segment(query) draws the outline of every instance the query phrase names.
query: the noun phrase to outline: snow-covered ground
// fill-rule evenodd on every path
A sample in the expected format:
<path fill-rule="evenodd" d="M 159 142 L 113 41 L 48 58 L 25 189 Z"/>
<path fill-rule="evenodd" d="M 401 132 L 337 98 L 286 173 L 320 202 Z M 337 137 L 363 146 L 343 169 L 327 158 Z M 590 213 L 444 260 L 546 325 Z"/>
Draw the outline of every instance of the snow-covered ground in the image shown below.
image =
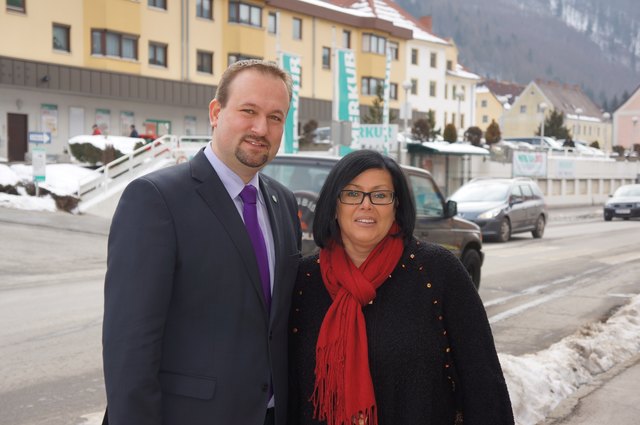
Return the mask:
<path fill-rule="evenodd" d="M 500 354 L 500 359 L 509 389 L 517 425 L 534 425 L 543 419 L 560 403 L 580 387 L 592 381 L 594 377 L 627 360 L 640 351 L 640 296 L 634 296 L 628 305 L 621 309 L 604 323 L 598 322 L 586 326 L 574 334 L 537 353 L 520 356 Z M 59 195 L 73 194 L 77 187 L 78 180 L 94 172 L 72 164 L 49 164 L 46 170 L 46 181 L 40 186 Z M 0 206 L 20 209 L 54 211 L 55 203 L 50 196 L 37 198 L 26 195 L 23 190 L 23 195 L 10 195 L 0 192 Z M 28 182 L 32 180 L 31 166 L 0 164 L 0 185 L 14 185 L 21 180 Z M 81 425 L 101 424 L 102 412 L 97 412 L 85 416 Z"/>

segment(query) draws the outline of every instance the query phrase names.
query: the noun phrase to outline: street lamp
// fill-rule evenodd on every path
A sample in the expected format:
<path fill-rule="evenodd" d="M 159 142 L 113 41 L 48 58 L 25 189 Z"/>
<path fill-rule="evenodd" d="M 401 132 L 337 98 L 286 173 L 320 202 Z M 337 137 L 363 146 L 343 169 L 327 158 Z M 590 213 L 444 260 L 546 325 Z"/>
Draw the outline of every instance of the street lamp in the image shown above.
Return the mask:
<path fill-rule="evenodd" d="M 461 92 L 456 92 L 455 97 L 458 101 L 457 116 L 460 123 L 462 126 L 461 111 L 461 102 L 464 98 L 464 94 Z M 462 131 L 463 131 L 463 129 L 459 129 Z M 454 124 L 455 126 L 455 121 Z"/>
<path fill-rule="evenodd" d="M 612 115 L 608 112 L 604 112 L 602 116 L 605 123 L 604 132 L 604 138 L 605 140 L 603 148 L 604 151 L 610 151 L 609 144 L 609 125 L 610 127 L 609 121 Z"/>
<path fill-rule="evenodd" d="M 580 134 L 580 116 L 583 112 L 582 108 L 579 108 L 579 107 L 575 109 L 575 112 L 577 116 L 577 129 L 576 133 Z"/>
<path fill-rule="evenodd" d="M 409 91 L 413 86 L 412 81 L 407 79 L 402 83 L 402 87 L 405 92 L 404 119 L 404 127 L 403 125 L 404 134 L 402 139 L 406 142 L 409 136 L 408 123 L 408 117 L 410 112 Z M 397 152 L 397 159 L 400 164 L 401 162 L 401 143 L 402 142 L 398 141 Z"/>
<path fill-rule="evenodd" d="M 545 112 L 548 106 L 545 102 L 543 102 L 539 104 L 539 109 L 541 113 L 542 116 L 541 121 L 541 130 L 540 135 L 541 133 L 541 139 L 544 140 L 545 134 Z"/>

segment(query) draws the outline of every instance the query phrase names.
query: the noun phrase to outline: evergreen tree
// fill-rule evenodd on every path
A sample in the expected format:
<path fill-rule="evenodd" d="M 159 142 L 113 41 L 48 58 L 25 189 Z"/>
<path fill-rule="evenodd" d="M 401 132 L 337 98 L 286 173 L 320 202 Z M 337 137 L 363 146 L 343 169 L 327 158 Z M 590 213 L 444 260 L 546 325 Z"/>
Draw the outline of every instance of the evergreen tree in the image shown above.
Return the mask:
<path fill-rule="evenodd" d="M 427 119 L 421 118 L 416 121 L 411 129 L 412 139 L 422 142 L 429 140 L 430 131 L 431 129 L 429 121 Z"/>
<path fill-rule="evenodd" d="M 544 125 L 544 135 L 550 137 L 554 137 L 557 139 L 570 139 L 571 137 L 569 130 L 564 126 L 564 113 L 553 109 L 549 115 L 545 118 Z M 541 135 L 541 128 L 539 127 L 535 135 Z"/>
<path fill-rule="evenodd" d="M 368 108 L 367 114 L 362 120 L 364 124 L 383 124 L 384 102 L 384 88 L 383 84 L 378 84 L 376 87 L 376 96 L 373 101 L 373 105 Z M 395 121 L 397 117 L 396 114 L 389 110 L 389 122 Z"/>
<path fill-rule="evenodd" d="M 480 146 L 481 142 L 482 135 L 482 131 L 479 127 L 475 126 L 472 126 L 468 128 L 464 134 L 465 140 L 470 142 L 472 145 L 476 146 Z"/>
<path fill-rule="evenodd" d="M 443 136 L 444 140 L 450 143 L 453 143 L 457 141 L 457 131 L 455 125 L 452 123 L 450 123 L 445 126 Z"/>
<path fill-rule="evenodd" d="M 498 124 L 493 119 L 485 131 L 485 139 L 488 144 L 493 144 L 499 142 L 501 139 L 501 131 Z"/>

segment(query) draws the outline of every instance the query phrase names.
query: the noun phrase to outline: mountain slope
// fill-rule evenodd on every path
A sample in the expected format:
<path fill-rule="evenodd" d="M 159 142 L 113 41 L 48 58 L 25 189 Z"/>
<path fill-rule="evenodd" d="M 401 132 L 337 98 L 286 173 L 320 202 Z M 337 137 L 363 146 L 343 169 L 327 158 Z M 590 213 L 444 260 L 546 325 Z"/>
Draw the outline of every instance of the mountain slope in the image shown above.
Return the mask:
<path fill-rule="evenodd" d="M 536 78 L 581 85 L 587 94 L 597 103 L 605 107 L 640 85 L 640 8 L 635 0 L 395 0 L 399 4 L 416 17 L 432 15 L 434 34 L 443 37 L 452 37 L 459 48 L 461 62 L 472 71 L 488 77 L 526 84 Z"/>

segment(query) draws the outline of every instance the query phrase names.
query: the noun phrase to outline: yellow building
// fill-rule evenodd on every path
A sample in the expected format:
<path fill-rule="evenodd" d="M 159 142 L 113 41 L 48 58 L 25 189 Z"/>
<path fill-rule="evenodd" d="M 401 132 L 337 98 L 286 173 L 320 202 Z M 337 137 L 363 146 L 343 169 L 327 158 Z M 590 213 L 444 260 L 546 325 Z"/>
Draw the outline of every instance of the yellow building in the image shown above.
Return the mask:
<path fill-rule="evenodd" d="M 579 86 L 539 80 L 535 80 L 529 83 L 510 109 L 503 114 L 502 125 L 502 136 L 504 140 L 513 137 L 527 137 L 534 136 L 539 130 L 544 118 L 554 110 L 564 115 L 564 126 L 568 129 L 572 139 L 583 141 L 589 144 L 597 141 L 600 147 L 607 151 L 611 151 L 611 123 L 603 118 L 603 114 L 600 110 L 584 93 Z"/>
<path fill-rule="evenodd" d="M 303 0 L 239 1 L 179 0 L 6 0 L 5 7 L 0 10 L 0 38 L 11 41 L 0 46 L 0 61 L 3 71 L 0 77 L 0 157 L 19 162 L 30 149 L 27 141 L 29 132 L 49 132 L 53 140 L 46 150 L 53 156 L 64 154 L 69 137 L 88 133 L 95 122 L 105 134 L 128 135 L 132 124 L 143 134 L 210 134 L 207 106 L 215 92 L 215 85 L 223 71 L 230 63 L 243 58 L 278 60 L 278 51 L 298 55 L 302 62 L 299 127 L 311 118 L 327 126 L 332 117 L 334 55 L 337 48 L 351 48 L 355 53 L 362 105 L 370 105 L 375 97 L 370 88 L 385 78 L 385 51 L 387 43 L 395 53 L 391 72 L 392 94 L 391 108 L 399 108 L 398 87 L 405 78 L 405 42 L 412 37 L 411 30 L 380 18 L 335 5 Z"/>

